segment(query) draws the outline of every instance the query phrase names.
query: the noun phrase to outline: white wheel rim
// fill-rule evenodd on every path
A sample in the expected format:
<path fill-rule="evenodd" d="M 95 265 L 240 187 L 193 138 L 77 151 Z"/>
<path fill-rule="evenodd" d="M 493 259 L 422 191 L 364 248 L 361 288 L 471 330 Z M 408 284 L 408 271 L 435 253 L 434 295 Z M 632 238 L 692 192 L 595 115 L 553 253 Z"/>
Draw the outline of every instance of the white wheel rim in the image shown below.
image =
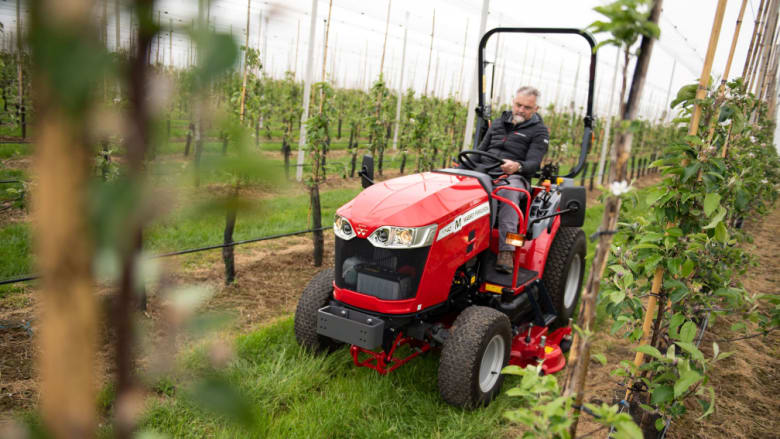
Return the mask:
<path fill-rule="evenodd" d="M 564 306 L 567 310 L 572 307 L 577 295 L 582 267 L 582 261 L 579 254 L 574 254 L 567 276 L 564 292 Z"/>
<path fill-rule="evenodd" d="M 489 342 L 484 352 L 481 362 L 479 372 L 479 385 L 482 392 L 486 393 L 490 391 L 498 381 L 504 360 L 505 350 L 505 340 L 497 333 Z"/>

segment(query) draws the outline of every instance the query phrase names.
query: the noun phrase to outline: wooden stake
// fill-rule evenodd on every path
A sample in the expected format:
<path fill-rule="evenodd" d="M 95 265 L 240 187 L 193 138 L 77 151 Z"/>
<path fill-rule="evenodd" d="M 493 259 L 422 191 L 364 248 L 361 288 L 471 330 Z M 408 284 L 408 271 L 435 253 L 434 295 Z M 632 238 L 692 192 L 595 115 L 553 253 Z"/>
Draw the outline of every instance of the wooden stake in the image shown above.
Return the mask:
<path fill-rule="evenodd" d="M 160 64 L 160 34 L 158 31 L 156 34 L 156 45 L 155 64 L 158 65 Z M 158 28 L 160 27 L 161 23 L 161 13 L 162 12 L 158 11 L 157 18 L 157 24 Z"/>
<path fill-rule="evenodd" d="M 714 107 L 719 108 L 725 93 L 725 89 L 738 39 L 742 21 L 747 3 L 747 0 L 743 0 L 741 6 L 736 23 L 735 31 L 733 36 L 727 61 L 718 91 Z M 713 117 L 710 124 L 707 144 L 711 144 L 717 122 L 717 118 Z M 725 157 L 725 144 L 721 154 Z"/>
<path fill-rule="evenodd" d="M 120 31 L 121 27 L 120 0 L 115 0 L 114 7 L 115 5 L 115 51 L 118 55 L 121 47 L 120 43 L 121 35 Z"/>
<path fill-rule="evenodd" d="M 761 99 L 763 99 L 768 81 L 767 74 L 769 68 L 774 47 L 774 42 L 778 17 L 778 0 L 775 0 L 772 4 L 768 25 L 769 33 L 768 44 L 765 48 L 762 58 L 762 67 L 758 79 L 757 96 Z M 756 116 L 754 111 L 753 119 L 755 120 Z"/>
<path fill-rule="evenodd" d="M 458 99 L 461 100 L 463 99 L 463 86 L 462 88 L 463 80 L 463 74 L 465 63 L 465 56 L 468 37 L 469 19 L 467 18 L 466 26 L 465 31 L 464 37 L 464 41 L 462 53 L 462 57 L 460 73 L 459 73 L 457 85 L 458 93 Z"/>
<path fill-rule="evenodd" d="M 712 29 L 707 51 L 705 57 L 705 63 L 699 79 L 699 84 L 696 95 L 696 100 L 701 100 L 705 98 L 707 93 L 707 87 L 710 77 L 712 65 L 725 11 L 727 0 L 718 0 L 718 3 Z M 694 112 L 691 118 L 688 134 L 694 137 L 698 130 L 699 121 L 701 116 L 701 107 L 695 104 Z"/>
<path fill-rule="evenodd" d="M 249 49 L 248 45 L 250 32 L 251 1 L 252 0 L 247 0 L 247 12 L 246 25 L 245 48 L 245 52 L 241 94 L 240 103 L 240 121 L 243 122 L 244 120 L 245 109 L 246 91 L 247 80 L 248 70 L 248 59 Z"/>
<path fill-rule="evenodd" d="M 386 28 L 385 32 L 383 45 L 382 52 L 379 69 L 379 74 L 380 78 L 382 78 L 385 55 L 386 51 L 387 41 L 389 30 L 389 26 L 391 6 L 392 0 L 388 0 L 387 14 L 386 19 Z"/>
<path fill-rule="evenodd" d="M 769 11 L 776 0 L 767 0 L 768 2 L 761 18 L 761 29 L 759 30 L 759 34 L 757 38 L 757 45 L 756 50 L 754 50 L 753 56 L 747 80 L 747 91 L 750 92 L 755 84 L 755 76 L 758 70 L 758 64 L 765 47 L 765 42 L 767 30 L 767 23 L 769 15 Z"/>
<path fill-rule="evenodd" d="M 434 40 L 435 22 L 435 8 L 433 11 L 432 27 L 431 36 L 431 42 L 429 52 L 428 61 L 428 65 L 423 95 L 427 97 L 428 91 L 428 84 L 431 67 L 432 59 L 432 52 Z"/>
<path fill-rule="evenodd" d="M 296 180 L 301 182 L 303 175 L 304 153 L 304 147 L 306 143 L 306 123 L 309 113 L 311 86 L 314 54 L 316 23 L 318 0 L 312 0 L 312 6 L 310 12 L 310 29 L 307 52 L 307 60 L 304 83 L 303 108 L 300 125 L 299 146 L 297 159 Z"/>
<path fill-rule="evenodd" d="M 295 58 L 294 60 L 295 66 L 293 70 L 294 76 L 294 81 L 297 81 L 297 77 L 298 57 L 299 48 L 300 36 L 300 18 L 297 23 L 297 34 L 296 39 L 295 54 Z"/>
<path fill-rule="evenodd" d="M 173 22 L 172 17 L 169 21 L 169 55 L 168 64 L 171 70 L 173 69 L 173 62 L 172 41 Z"/>
<path fill-rule="evenodd" d="M 405 13 L 404 32 L 401 61 L 400 76 L 398 86 L 398 93 L 393 141 L 393 150 L 397 150 L 398 139 L 400 126 L 400 117 L 403 95 L 404 97 L 404 78 L 406 55 L 408 28 L 409 18 L 410 14 L 408 11 Z"/>
<path fill-rule="evenodd" d="M 653 320 L 657 312 L 664 312 L 657 310 L 658 297 L 663 283 L 664 269 L 662 265 L 658 265 L 654 274 L 651 289 L 651 294 L 648 300 L 642 327 L 642 337 L 638 346 L 646 345 L 650 339 Z M 644 363 L 644 354 L 641 352 L 637 352 L 633 363 L 638 368 Z M 629 402 L 631 395 L 631 388 L 627 387 L 624 399 Z"/>
<path fill-rule="evenodd" d="M 754 26 L 745 62 L 743 69 L 742 76 L 743 80 L 746 81 L 748 70 L 749 65 L 752 60 L 752 57 L 754 52 L 756 39 L 760 25 L 761 21 L 761 17 L 766 0 L 761 0 L 757 14 L 754 21 Z"/>

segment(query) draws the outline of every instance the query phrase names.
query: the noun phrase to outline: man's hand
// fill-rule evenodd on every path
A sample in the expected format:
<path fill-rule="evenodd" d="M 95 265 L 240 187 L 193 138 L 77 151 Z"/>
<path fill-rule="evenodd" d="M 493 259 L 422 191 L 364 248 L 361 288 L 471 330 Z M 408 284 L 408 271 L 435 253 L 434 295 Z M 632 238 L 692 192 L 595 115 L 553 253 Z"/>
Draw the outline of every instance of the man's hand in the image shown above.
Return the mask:
<path fill-rule="evenodd" d="M 501 169 L 505 174 L 510 175 L 520 171 L 521 167 L 520 163 L 508 159 L 504 159 L 502 164 Z"/>

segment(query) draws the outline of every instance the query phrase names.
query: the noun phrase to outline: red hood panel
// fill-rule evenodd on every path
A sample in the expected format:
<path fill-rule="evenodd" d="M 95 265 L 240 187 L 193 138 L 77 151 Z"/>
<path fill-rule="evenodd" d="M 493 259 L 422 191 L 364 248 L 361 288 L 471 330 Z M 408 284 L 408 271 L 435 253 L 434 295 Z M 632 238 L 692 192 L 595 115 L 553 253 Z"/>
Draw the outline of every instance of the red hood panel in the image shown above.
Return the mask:
<path fill-rule="evenodd" d="M 369 235 L 375 228 L 385 225 L 411 227 L 417 227 L 437 223 L 441 226 L 444 222 L 465 209 L 486 201 L 487 194 L 476 178 L 432 172 L 426 172 L 392 179 L 372 185 L 360 193 L 350 202 L 338 209 L 337 213 L 347 218 L 352 224 L 361 239 Z"/>

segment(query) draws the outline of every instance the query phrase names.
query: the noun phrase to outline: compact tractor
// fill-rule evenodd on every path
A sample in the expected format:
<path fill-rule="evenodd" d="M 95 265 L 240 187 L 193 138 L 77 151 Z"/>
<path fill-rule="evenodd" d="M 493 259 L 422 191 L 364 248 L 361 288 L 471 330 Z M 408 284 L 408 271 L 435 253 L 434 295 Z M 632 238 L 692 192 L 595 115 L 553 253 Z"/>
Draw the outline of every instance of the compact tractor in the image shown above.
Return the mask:
<path fill-rule="evenodd" d="M 580 172 L 592 140 L 591 124 L 596 56 L 591 50 L 587 109 L 583 141 L 578 164 L 567 174 L 560 177 L 554 164 L 543 167 L 530 191 L 501 185 L 501 158 L 480 150 L 466 150 L 459 153 L 457 167 L 404 176 L 373 184 L 373 162 L 365 156 L 361 173 L 365 190 L 335 212 L 335 265 L 318 273 L 304 289 L 297 306 L 294 323 L 296 339 L 307 350 L 326 353 L 344 344 L 348 345 L 355 365 L 374 369 L 382 375 L 390 372 L 429 350 L 441 350 L 437 381 L 442 398 L 450 404 L 468 408 L 487 404 L 500 393 L 505 365 L 541 364 L 544 373 L 554 373 L 565 367 L 564 353 L 571 344 L 570 319 L 579 299 L 585 264 L 586 240 L 582 229 L 585 213 L 585 188 L 574 185 L 574 177 Z M 490 107 L 485 105 L 484 50 L 489 37 L 497 32 L 573 34 L 583 36 L 593 49 L 594 41 L 590 35 L 577 29 L 497 28 L 486 33 L 480 41 L 478 61 L 479 77 L 478 126 L 475 143 L 484 135 L 486 122 L 490 120 Z M 494 269 L 498 249 L 497 208 L 517 210 L 519 217 L 517 234 L 507 234 L 507 242 L 515 246 L 513 271 L 507 275 Z M 508 200 L 501 193 L 510 190 L 520 191 L 524 196 L 519 206 Z"/>

